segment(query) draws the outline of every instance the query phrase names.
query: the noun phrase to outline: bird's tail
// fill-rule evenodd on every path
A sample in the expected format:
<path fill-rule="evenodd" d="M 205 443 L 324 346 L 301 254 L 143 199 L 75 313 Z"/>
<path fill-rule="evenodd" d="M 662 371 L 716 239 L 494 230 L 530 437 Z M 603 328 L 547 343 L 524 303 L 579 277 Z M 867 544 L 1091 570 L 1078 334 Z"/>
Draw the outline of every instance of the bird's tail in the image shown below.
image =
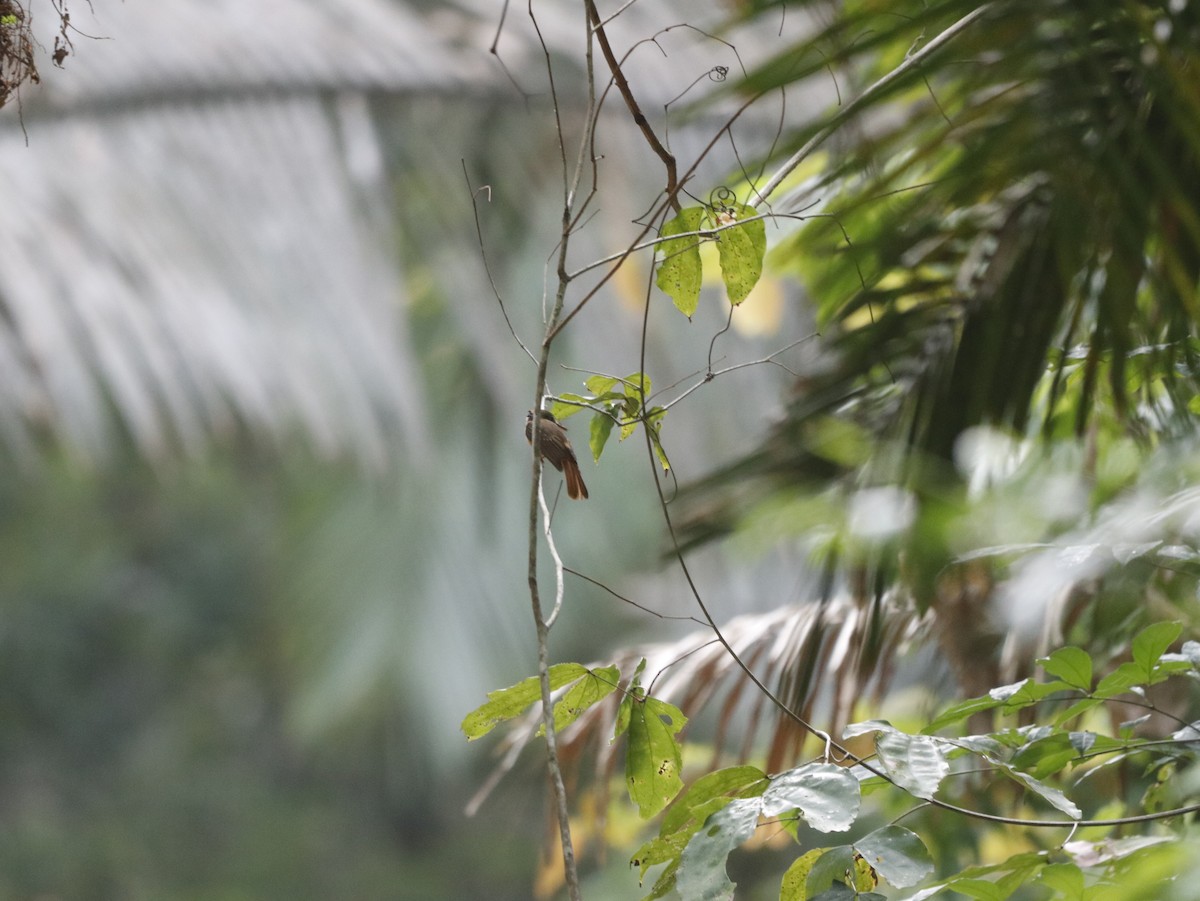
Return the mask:
<path fill-rule="evenodd" d="M 568 497 L 574 499 L 585 499 L 589 497 L 587 488 L 582 477 L 577 461 L 572 457 L 567 457 L 563 462 L 563 471 L 567 487 Z"/>

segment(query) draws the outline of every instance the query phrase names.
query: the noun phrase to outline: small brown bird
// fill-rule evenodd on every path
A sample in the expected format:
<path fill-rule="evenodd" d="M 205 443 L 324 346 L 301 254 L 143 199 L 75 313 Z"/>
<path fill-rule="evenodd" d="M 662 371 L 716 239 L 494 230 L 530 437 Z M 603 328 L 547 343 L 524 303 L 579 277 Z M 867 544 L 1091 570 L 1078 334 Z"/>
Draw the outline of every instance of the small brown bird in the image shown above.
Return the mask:
<path fill-rule="evenodd" d="M 589 495 L 570 441 L 566 435 L 566 428 L 560 424 L 549 411 L 541 410 L 540 447 L 542 458 L 564 474 L 568 497 L 575 499 L 587 499 Z M 533 411 L 528 411 L 525 432 L 527 440 L 532 444 L 533 434 Z"/>

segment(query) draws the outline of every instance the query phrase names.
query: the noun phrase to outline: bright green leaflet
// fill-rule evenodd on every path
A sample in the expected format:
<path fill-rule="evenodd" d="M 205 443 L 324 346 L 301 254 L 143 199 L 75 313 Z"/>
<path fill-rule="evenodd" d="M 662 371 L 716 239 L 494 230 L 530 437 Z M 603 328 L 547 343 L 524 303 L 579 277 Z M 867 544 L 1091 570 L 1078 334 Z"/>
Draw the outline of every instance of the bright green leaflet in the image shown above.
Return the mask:
<path fill-rule="evenodd" d="M 1070 646 L 1061 648 L 1039 661 L 1047 673 L 1068 684 L 1083 691 L 1090 691 L 1093 674 L 1093 667 L 1091 657 L 1079 647 Z"/>
<path fill-rule="evenodd" d="M 683 785 L 681 774 L 682 762 L 681 747 L 675 736 L 688 720 L 676 706 L 647 695 L 643 700 L 632 703 L 629 710 L 626 765 L 626 781 L 631 799 L 637 804 L 642 818 L 648 818 L 657 814 L 679 793 Z"/>
<path fill-rule="evenodd" d="M 488 701 L 468 714 L 464 719 L 460 727 L 469 740 L 475 740 L 490 732 L 498 723 L 518 716 L 541 697 L 538 677 L 532 676 L 510 687 L 489 692 Z M 574 663 L 560 663 L 550 667 L 550 686 L 552 690 L 564 686 L 590 672 L 584 665 Z"/>
<path fill-rule="evenodd" d="M 556 731 L 561 730 L 574 721 L 590 707 L 613 692 L 617 687 L 620 676 L 617 666 L 610 666 L 586 672 L 555 704 L 554 726 Z M 538 735 L 544 734 L 544 727 L 538 731 Z"/>

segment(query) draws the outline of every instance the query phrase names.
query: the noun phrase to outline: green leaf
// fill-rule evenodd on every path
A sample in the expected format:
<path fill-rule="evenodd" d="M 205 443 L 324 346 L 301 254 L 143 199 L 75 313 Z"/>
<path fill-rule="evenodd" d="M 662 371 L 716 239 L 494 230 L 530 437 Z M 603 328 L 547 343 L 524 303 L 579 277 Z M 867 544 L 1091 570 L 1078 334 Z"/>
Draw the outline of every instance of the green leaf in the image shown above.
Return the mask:
<path fill-rule="evenodd" d="M 682 238 L 671 238 L 671 236 L 699 231 L 706 211 L 703 207 L 688 207 L 664 224 L 659 236 L 668 239 L 659 244 L 658 257 L 660 261 L 656 283 L 659 289 L 671 297 L 676 307 L 689 318 L 696 312 L 702 280 L 702 266 L 699 245 L 701 238 L 695 235 Z"/>
<path fill-rule="evenodd" d="M 1030 678 L 1017 683 L 992 689 L 988 694 L 994 699 L 1002 702 L 1002 713 L 1010 714 L 1038 703 L 1053 694 L 1073 688 L 1068 683 L 1057 680 L 1050 682 L 1040 683 Z"/>
<path fill-rule="evenodd" d="M 1177 622 L 1162 622 L 1150 625 L 1137 634 L 1132 641 L 1132 654 L 1134 663 L 1141 667 L 1146 682 L 1151 682 L 1154 668 L 1168 648 L 1178 638 L 1182 631 L 1182 625 Z"/>
<path fill-rule="evenodd" d="M 538 676 L 532 676 L 510 687 L 489 692 L 488 701 L 467 715 L 460 727 L 469 740 L 475 740 L 490 732 L 497 724 L 520 715 L 532 704 L 540 700 L 541 696 Z M 575 663 L 562 663 L 551 666 L 549 672 L 551 690 L 562 687 L 590 672 L 585 666 Z"/>
<path fill-rule="evenodd" d="M 825 849 L 813 866 L 809 876 L 807 888 L 810 898 L 818 898 L 823 896 L 825 892 L 834 889 L 833 897 L 838 897 L 842 894 L 837 891 L 837 887 L 849 888 L 846 884 L 846 878 L 854 873 L 855 852 L 848 844 Z M 852 890 L 847 897 L 853 898 Z"/>
<path fill-rule="evenodd" d="M 1177 837 L 1168 835 L 1158 836 L 1133 836 L 1122 838 L 1107 837 L 1096 841 L 1078 840 L 1070 841 L 1063 845 L 1063 849 L 1080 867 L 1094 867 L 1100 864 L 1116 861 L 1137 853 L 1146 848 L 1165 843 L 1177 841 Z"/>
<path fill-rule="evenodd" d="M 642 395 L 649 396 L 652 392 L 652 382 L 649 376 L 641 372 L 634 372 L 625 377 L 624 381 L 625 387 L 625 397 L 636 401 L 637 405 L 634 409 L 640 408 Z"/>
<path fill-rule="evenodd" d="M 665 815 L 660 831 L 664 835 L 682 828 L 688 820 L 694 817 L 697 809 L 713 800 L 727 796 L 747 797 L 760 795 L 769 784 L 768 776 L 756 766 L 743 765 L 724 768 L 704 775 L 697 779 Z"/>
<path fill-rule="evenodd" d="M 733 800 L 712 816 L 688 843 L 680 857 L 680 865 L 676 877 L 676 887 L 680 896 L 688 901 L 732 901 L 736 885 L 729 880 L 725 870 L 725 864 L 729 853 L 753 835 L 763 803 L 759 797 Z"/>
<path fill-rule="evenodd" d="M 653 901 L 664 897 L 672 891 L 675 887 L 676 876 L 680 861 L 676 858 L 660 873 L 650 893 L 642 901 Z"/>
<path fill-rule="evenodd" d="M 1074 687 L 1084 691 L 1090 690 L 1093 676 L 1093 665 L 1090 656 L 1081 648 L 1069 646 L 1057 650 L 1047 657 L 1039 661 L 1047 673 Z"/>
<path fill-rule="evenodd" d="M 593 403 L 596 399 L 591 397 L 586 397 L 577 394 L 563 393 L 552 403 L 550 412 L 557 420 L 561 422 L 587 408 L 589 404 Z"/>
<path fill-rule="evenodd" d="M 1046 865 L 1038 875 L 1038 880 L 1052 890 L 1055 898 L 1064 901 L 1082 901 L 1084 890 L 1084 876 L 1080 868 L 1074 864 L 1066 863 Z"/>
<path fill-rule="evenodd" d="M 634 704 L 641 701 L 645 694 L 639 683 L 647 664 L 646 658 L 641 658 L 630 680 L 629 685 L 618 709 L 614 725 L 613 742 L 629 729 Z"/>
<path fill-rule="evenodd" d="M 620 380 L 614 377 L 599 375 L 594 375 L 585 380 L 585 385 L 592 394 L 597 396 L 604 395 L 612 391 L 620 384 Z"/>
<path fill-rule="evenodd" d="M 1137 686 L 1145 684 L 1149 679 L 1149 675 L 1140 664 L 1132 662 L 1125 662 L 1101 679 L 1096 687 L 1094 694 L 1096 698 L 1107 699 L 1122 694 Z"/>
<path fill-rule="evenodd" d="M 953 705 L 947 709 L 921 730 L 923 734 L 931 734 L 945 727 L 962 721 L 980 712 L 991 710 L 999 706 L 1002 702 L 986 696 L 969 699 Z"/>
<path fill-rule="evenodd" d="M 671 464 L 659 437 L 658 430 L 658 423 L 650 427 L 650 433 L 651 443 L 657 457 L 664 472 L 669 472 L 671 468 Z"/>
<path fill-rule="evenodd" d="M 1036 872 L 1046 864 L 1048 856 L 1047 852 L 1021 852 L 1000 863 L 969 867 L 958 874 L 940 883 L 921 890 L 910 896 L 909 901 L 922 901 L 939 893 L 945 889 L 949 889 L 972 898 L 983 899 L 987 901 L 1004 901 L 1011 896 L 1013 889 L 1006 884 L 1012 882 L 1018 885 L 1029 881 Z M 1003 874 L 999 880 L 994 882 L 981 877 L 998 873 Z"/>
<path fill-rule="evenodd" d="M 770 785 L 762 794 L 762 811 L 764 816 L 773 817 L 797 808 L 811 827 L 822 832 L 847 831 L 856 820 L 861 802 L 861 793 L 857 779 L 845 768 L 827 764 L 808 764 L 785 772 L 771 779 Z"/>
<path fill-rule="evenodd" d="M 1062 726 L 1104 702 L 1100 697 L 1089 697 L 1081 699 L 1055 715 L 1051 721 L 1053 726 Z"/>
<path fill-rule="evenodd" d="M 897 785 L 918 797 L 928 799 L 936 793 L 941 781 L 949 771 L 949 766 L 938 740 L 927 735 L 909 735 L 894 731 L 884 731 L 877 736 L 876 747 L 880 760 Z"/>
<path fill-rule="evenodd" d="M 807 852 L 792 863 L 785 872 L 781 883 L 780 896 L 780 901 L 805 901 L 809 897 L 807 884 L 809 876 L 817 860 L 824 854 L 827 849 L 817 848 Z"/>
<path fill-rule="evenodd" d="M 887 825 L 853 842 L 854 847 L 873 868 L 879 876 L 895 887 L 902 888 L 914 885 L 932 873 L 934 866 L 930 853 L 920 838 L 914 832 L 897 825 Z"/>
<path fill-rule="evenodd" d="M 1002 767 L 1007 774 L 1040 796 L 1053 806 L 1073 819 L 1078 819 L 1082 817 L 1082 812 L 1078 806 L 1065 796 L 1062 792 L 1043 783 L 1032 776 L 1009 767 Z"/>
<path fill-rule="evenodd" d="M 761 276 L 766 248 L 765 223 L 760 218 L 729 228 L 725 228 L 717 232 L 716 239 L 723 280 L 731 303 L 737 305 L 747 297 Z M 752 207 L 740 204 L 736 204 L 727 210 L 716 214 L 716 224 L 721 227 L 731 221 L 749 219 L 757 215 L 757 211 Z"/>
<path fill-rule="evenodd" d="M 682 852 L 695 833 L 701 829 L 710 817 L 736 798 L 758 797 L 769 783 L 765 773 L 753 766 L 734 766 L 709 773 L 696 780 L 669 809 L 663 818 L 659 835 L 641 846 L 631 859 L 631 865 L 639 869 L 639 879 L 644 878 L 646 869 L 667 862 L 668 867 L 655 883 L 655 891 L 662 889 L 661 893 L 649 897 L 659 897 L 674 887 L 674 874 L 679 864 Z"/>
<path fill-rule="evenodd" d="M 1005 901 L 1009 898 L 1010 893 L 995 883 L 980 879 L 955 880 L 947 885 L 954 891 L 978 901 Z"/>
<path fill-rule="evenodd" d="M 596 414 L 593 418 L 590 425 L 589 445 L 595 462 L 598 462 L 615 423 L 612 417 L 604 414 Z"/>
<path fill-rule="evenodd" d="M 1048 735 L 1033 741 L 1020 749 L 1010 762 L 1015 767 L 1037 778 L 1044 778 L 1059 772 L 1071 763 L 1076 760 L 1080 752 L 1070 734 L 1059 731 L 1055 731 Z M 1091 740 L 1094 744 L 1095 737 L 1092 733 Z"/>
<path fill-rule="evenodd" d="M 681 774 L 681 748 L 675 736 L 688 721 L 678 708 L 664 701 L 647 696 L 631 705 L 626 760 L 626 782 L 631 799 L 636 803 L 643 818 L 648 818 L 657 814 L 677 795 L 683 786 Z"/>
<path fill-rule="evenodd" d="M 613 692 L 618 687 L 619 671 L 615 665 L 588 671 L 555 703 L 554 727 L 557 732 L 576 720 L 587 709 Z M 544 726 L 539 730 L 538 735 L 544 734 Z"/>

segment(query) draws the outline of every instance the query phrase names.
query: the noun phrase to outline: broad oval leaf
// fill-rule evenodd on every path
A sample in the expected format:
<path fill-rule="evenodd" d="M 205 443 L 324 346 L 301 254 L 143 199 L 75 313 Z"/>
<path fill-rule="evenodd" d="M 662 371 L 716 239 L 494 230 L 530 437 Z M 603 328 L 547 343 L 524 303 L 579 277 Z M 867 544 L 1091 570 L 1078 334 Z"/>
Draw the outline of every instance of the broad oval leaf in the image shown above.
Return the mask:
<path fill-rule="evenodd" d="M 1039 662 L 1047 673 L 1075 688 L 1085 691 L 1090 690 L 1093 676 L 1093 666 L 1091 657 L 1079 647 L 1069 646 L 1057 650 Z"/>
<path fill-rule="evenodd" d="M 853 843 L 854 847 L 874 869 L 878 875 L 892 885 L 901 888 L 914 885 L 932 873 L 934 866 L 929 851 L 918 835 L 907 829 L 893 824 L 878 829 Z"/>
<path fill-rule="evenodd" d="M 728 879 L 724 865 L 729 853 L 753 835 L 761 811 L 762 801 L 758 797 L 734 800 L 710 817 L 703 828 L 692 837 L 682 853 L 676 879 L 676 890 L 685 901 L 732 901 L 736 885 Z"/>
<path fill-rule="evenodd" d="M 883 732 L 876 738 L 876 750 L 888 773 L 898 786 L 921 798 L 931 799 L 941 782 L 949 771 L 949 765 L 936 738 L 924 735 L 909 735 L 898 732 Z"/>
<path fill-rule="evenodd" d="M 823 848 L 817 848 L 809 851 L 794 861 L 785 872 L 781 882 L 780 895 L 780 901 L 805 901 L 808 897 L 808 878 L 816 862 L 828 850 Z"/>
<path fill-rule="evenodd" d="M 1182 631 L 1182 625 L 1177 622 L 1159 622 L 1146 627 L 1133 638 L 1131 650 L 1134 662 L 1141 667 L 1144 674 L 1143 678 L 1149 681 L 1154 667 L 1171 644 L 1178 638 Z"/>
<path fill-rule="evenodd" d="M 845 768 L 827 764 L 809 764 L 785 772 L 773 778 L 770 785 L 762 795 L 762 811 L 764 816 L 776 816 L 793 809 L 799 810 L 808 824 L 821 832 L 847 831 L 857 818 L 861 801 L 861 794 L 858 780 Z"/>

